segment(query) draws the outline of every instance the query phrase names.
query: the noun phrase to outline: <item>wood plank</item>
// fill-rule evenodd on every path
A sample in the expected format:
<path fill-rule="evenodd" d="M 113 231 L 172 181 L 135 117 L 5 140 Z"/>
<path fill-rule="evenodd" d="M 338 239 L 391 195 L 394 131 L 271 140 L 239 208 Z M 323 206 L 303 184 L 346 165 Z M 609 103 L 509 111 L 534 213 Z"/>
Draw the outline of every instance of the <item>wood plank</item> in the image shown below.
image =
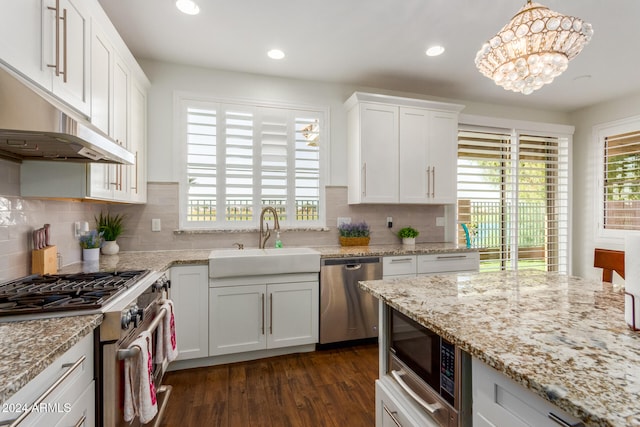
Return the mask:
<path fill-rule="evenodd" d="M 375 380 L 378 374 L 378 350 L 375 344 L 350 347 L 289 355 L 233 364 L 171 372 L 165 376 L 164 383 L 172 385 L 173 390 L 161 427 L 213 425 L 219 427 L 314 427 L 371 426 L 375 424 Z"/>

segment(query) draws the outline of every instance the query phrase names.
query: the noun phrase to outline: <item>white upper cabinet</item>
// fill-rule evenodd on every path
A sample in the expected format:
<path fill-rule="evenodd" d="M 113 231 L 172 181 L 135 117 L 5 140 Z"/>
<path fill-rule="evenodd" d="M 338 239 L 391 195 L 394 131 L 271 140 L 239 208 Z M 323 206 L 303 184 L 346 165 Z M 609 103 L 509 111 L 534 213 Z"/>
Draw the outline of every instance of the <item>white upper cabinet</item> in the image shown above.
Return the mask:
<path fill-rule="evenodd" d="M 349 203 L 393 203 L 398 201 L 398 149 L 398 107 L 378 104 L 360 103 L 348 112 L 349 129 L 349 135 L 348 156 L 350 160 L 349 175 Z"/>
<path fill-rule="evenodd" d="M 89 77 L 89 36 L 90 20 L 86 7 L 86 0 L 23 0 L 19 1 L 1 0 L 2 16 L 0 24 L 0 59 L 4 64 L 69 106 L 86 116 L 90 114 Z"/>
<path fill-rule="evenodd" d="M 51 102 L 72 107 L 88 118 L 93 126 L 135 155 L 135 165 L 96 164 L 64 164 L 60 166 L 52 162 L 24 162 L 21 167 L 21 195 L 33 197 L 64 197 L 135 203 L 146 203 L 146 180 L 147 92 L 149 81 L 102 9 L 97 0 L 24 0 L 18 1 L 0 0 L 3 11 L 0 21 L 0 61 L 7 67 L 21 75 L 25 81 Z"/>
<path fill-rule="evenodd" d="M 348 167 L 349 203 L 453 204 L 456 200 L 456 166 L 458 113 L 464 106 L 357 92 L 344 104 L 348 110 Z"/>

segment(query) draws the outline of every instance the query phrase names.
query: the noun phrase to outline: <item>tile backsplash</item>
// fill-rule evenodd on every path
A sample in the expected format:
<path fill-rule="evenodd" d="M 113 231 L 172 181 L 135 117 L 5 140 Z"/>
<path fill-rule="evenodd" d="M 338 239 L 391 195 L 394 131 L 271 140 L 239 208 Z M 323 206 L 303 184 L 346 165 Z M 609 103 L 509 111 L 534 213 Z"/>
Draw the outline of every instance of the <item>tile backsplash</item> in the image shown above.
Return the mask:
<path fill-rule="evenodd" d="M 258 247 L 258 232 L 180 232 L 178 209 L 179 192 L 177 183 L 148 183 L 148 202 L 143 205 L 126 205 L 71 201 L 30 199 L 19 197 L 19 183 L 15 178 L 17 167 L 13 163 L 0 161 L 0 173 L 9 178 L 0 182 L 0 282 L 31 274 L 32 231 L 47 223 L 51 225 L 51 242 L 56 245 L 64 265 L 81 261 L 81 250 L 73 233 L 75 221 L 89 221 L 91 228 L 95 226 L 94 218 L 101 210 L 125 214 L 125 232 L 117 239 L 122 251 L 231 248 L 235 242 L 243 243 L 247 247 Z M 439 205 L 429 206 L 399 205 L 347 205 L 347 187 L 326 187 L 326 208 L 327 226 L 324 230 L 282 231 L 281 236 L 284 246 L 325 246 L 338 244 L 337 217 L 349 217 L 354 221 L 366 221 L 371 227 L 371 244 L 390 244 L 400 242 L 394 233 L 401 228 L 410 225 L 419 230 L 418 242 L 439 242 L 444 240 L 444 227 L 436 227 L 436 217 L 444 216 L 444 207 Z M 161 223 L 161 232 L 151 232 L 151 220 L 158 218 Z M 386 219 L 393 216 L 393 229 L 386 228 Z M 276 239 L 273 235 L 267 245 L 273 245 Z"/>

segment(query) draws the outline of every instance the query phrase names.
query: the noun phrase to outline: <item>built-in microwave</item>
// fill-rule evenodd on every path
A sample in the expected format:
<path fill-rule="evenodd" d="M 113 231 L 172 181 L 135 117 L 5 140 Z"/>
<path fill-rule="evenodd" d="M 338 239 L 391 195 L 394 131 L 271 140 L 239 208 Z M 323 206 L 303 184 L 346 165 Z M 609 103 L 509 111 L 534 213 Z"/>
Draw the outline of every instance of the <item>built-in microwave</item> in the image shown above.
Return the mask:
<path fill-rule="evenodd" d="M 471 398 L 471 359 L 469 355 L 447 340 L 393 308 L 387 306 L 389 324 L 388 357 L 388 374 L 397 382 L 410 398 L 416 401 L 440 426 L 455 427 L 472 426 Z"/>

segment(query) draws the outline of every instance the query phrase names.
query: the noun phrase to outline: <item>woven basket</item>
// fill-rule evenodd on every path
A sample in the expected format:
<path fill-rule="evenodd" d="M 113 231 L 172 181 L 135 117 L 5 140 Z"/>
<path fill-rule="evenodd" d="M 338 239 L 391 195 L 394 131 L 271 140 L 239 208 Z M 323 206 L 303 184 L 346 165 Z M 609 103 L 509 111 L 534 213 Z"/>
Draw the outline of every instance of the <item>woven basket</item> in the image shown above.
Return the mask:
<path fill-rule="evenodd" d="M 339 236 L 341 246 L 367 246 L 369 245 L 370 237 L 345 237 Z"/>

